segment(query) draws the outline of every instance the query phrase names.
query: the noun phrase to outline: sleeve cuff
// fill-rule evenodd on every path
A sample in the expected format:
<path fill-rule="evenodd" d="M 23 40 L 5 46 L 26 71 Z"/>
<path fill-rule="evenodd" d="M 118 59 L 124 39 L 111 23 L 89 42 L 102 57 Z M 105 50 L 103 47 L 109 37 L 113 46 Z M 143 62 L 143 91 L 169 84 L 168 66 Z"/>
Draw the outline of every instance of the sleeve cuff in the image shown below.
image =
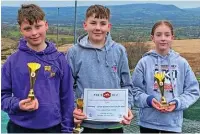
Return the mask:
<path fill-rule="evenodd" d="M 171 101 L 169 102 L 175 102 L 175 108 L 176 110 L 180 109 L 180 102 L 178 98 L 175 98 Z"/>
<path fill-rule="evenodd" d="M 154 97 L 155 96 L 152 95 L 148 96 L 146 100 L 147 104 L 149 107 L 153 107 L 152 104 L 152 100 Z"/>
<path fill-rule="evenodd" d="M 13 106 L 14 111 L 19 111 L 20 109 L 19 104 L 20 100 L 18 99 L 16 99 L 16 101 Z"/>

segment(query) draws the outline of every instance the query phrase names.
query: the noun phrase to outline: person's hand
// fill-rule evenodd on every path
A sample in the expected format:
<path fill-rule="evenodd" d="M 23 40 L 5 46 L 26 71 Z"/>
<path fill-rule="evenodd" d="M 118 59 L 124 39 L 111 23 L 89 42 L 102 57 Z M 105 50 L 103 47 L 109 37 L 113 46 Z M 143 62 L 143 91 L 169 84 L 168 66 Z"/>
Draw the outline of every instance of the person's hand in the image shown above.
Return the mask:
<path fill-rule="evenodd" d="M 176 106 L 176 102 L 171 102 L 170 101 L 169 106 L 168 106 L 163 110 L 166 112 L 171 112 L 175 110 Z"/>
<path fill-rule="evenodd" d="M 33 100 L 32 101 L 29 97 L 28 99 L 21 100 L 19 103 L 19 108 L 24 111 L 33 111 L 38 109 L 39 108 L 39 104 L 37 98 L 36 98 Z"/>
<path fill-rule="evenodd" d="M 129 108 L 128 110 L 128 116 L 124 116 L 124 118 L 120 123 L 124 125 L 130 125 L 131 123 L 132 118 L 133 120 L 134 115 L 133 115 L 131 110 Z"/>
<path fill-rule="evenodd" d="M 153 107 L 161 112 L 166 113 L 167 112 L 171 112 L 175 109 L 176 105 L 176 102 L 170 102 L 169 105 L 170 106 L 162 107 L 161 103 L 154 98 L 152 101 L 152 105 Z"/>
<path fill-rule="evenodd" d="M 81 124 L 83 120 L 87 118 L 85 114 L 83 113 L 81 109 L 74 108 L 76 109 L 73 111 L 74 121 L 75 124 Z"/>
<path fill-rule="evenodd" d="M 161 103 L 154 98 L 152 100 L 152 106 L 159 111 L 164 112 L 163 110 L 163 106 L 162 108 Z"/>

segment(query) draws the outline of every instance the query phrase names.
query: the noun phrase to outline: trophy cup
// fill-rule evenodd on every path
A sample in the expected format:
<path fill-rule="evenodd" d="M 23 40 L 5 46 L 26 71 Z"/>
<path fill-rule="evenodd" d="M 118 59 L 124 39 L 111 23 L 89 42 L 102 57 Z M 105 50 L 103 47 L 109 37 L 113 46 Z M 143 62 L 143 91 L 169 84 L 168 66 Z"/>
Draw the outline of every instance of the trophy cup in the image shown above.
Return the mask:
<path fill-rule="evenodd" d="M 76 100 L 77 106 L 77 108 L 83 110 L 83 98 L 79 98 Z M 83 127 L 80 126 L 80 124 L 77 124 L 75 128 L 73 130 L 74 133 L 78 133 L 79 134 L 83 131 Z"/>
<path fill-rule="evenodd" d="M 29 69 L 30 77 L 30 90 L 28 96 L 28 98 L 31 98 L 31 100 L 34 100 L 35 97 L 34 92 L 34 86 L 36 78 L 36 75 L 38 70 L 41 66 L 39 63 L 35 63 L 31 62 L 27 64 Z"/>
<path fill-rule="evenodd" d="M 161 102 L 161 107 L 167 107 L 168 105 L 165 97 L 164 96 L 164 87 L 165 77 L 165 73 L 163 72 L 157 72 L 154 76 L 157 82 L 161 95 L 161 99 L 160 104 Z"/>

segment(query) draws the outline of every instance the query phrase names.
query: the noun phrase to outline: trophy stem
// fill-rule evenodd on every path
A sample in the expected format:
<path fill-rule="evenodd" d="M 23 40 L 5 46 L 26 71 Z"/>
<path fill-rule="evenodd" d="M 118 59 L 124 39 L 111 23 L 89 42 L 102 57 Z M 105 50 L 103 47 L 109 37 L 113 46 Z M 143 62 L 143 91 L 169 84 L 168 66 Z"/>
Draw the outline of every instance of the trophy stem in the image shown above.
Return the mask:
<path fill-rule="evenodd" d="M 32 89 L 30 89 L 28 96 L 28 98 L 31 98 L 31 100 L 34 100 L 35 96 L 34 98 L 34 90 Z"/>

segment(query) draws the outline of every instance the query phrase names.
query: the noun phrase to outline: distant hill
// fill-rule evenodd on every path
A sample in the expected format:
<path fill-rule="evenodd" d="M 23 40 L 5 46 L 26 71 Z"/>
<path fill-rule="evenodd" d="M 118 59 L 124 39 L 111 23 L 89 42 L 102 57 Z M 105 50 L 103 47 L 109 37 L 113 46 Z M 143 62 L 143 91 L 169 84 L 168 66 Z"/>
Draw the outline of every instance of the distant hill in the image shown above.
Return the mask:
<path fill-rule="evenodd" d="M 173 21 L 173 24 L 179 26 L 199 26 L 200 22 L 200 10 L 199 8 L 189 9 L 181 9 L 173 5 L 164 5 L 152 3 L 147 3 L 149 4 L 131 4 L 125 5 L 107 6 L 110 8 L 111 12 L 111 22 L 115 25 L 128 25 L 132 24 L 142 26 L 146 26 L 153 23 L 158 20 L 164 19 L 168 20 Z M 46 14 L 46 17 L 50 24 L 57 24 L 57 22 L 62 25 L 73 25 L 74 21 L 74 7 L 60 7 L 59 10 L 59 17 L 58 14 L 58 8 L 56 7 L 43 7 L 44 10 Z M 3 23 L 17 23 L 16 19 L 17 17 L 17 13 L 18 7 L 2 7 L 1 10 L 1 17 Z M 86 6 L 82 6 L 77 8 L 77 23 L 81 25 L 84 20 L 85 12 L 88 7 Z"/>
<path fill-rule="evenodd" d="M 199 12 L 200 12 L 200 7 L 196 7 L 198 8 L 185 8 L 184 10 L 192 11 Z"/>

